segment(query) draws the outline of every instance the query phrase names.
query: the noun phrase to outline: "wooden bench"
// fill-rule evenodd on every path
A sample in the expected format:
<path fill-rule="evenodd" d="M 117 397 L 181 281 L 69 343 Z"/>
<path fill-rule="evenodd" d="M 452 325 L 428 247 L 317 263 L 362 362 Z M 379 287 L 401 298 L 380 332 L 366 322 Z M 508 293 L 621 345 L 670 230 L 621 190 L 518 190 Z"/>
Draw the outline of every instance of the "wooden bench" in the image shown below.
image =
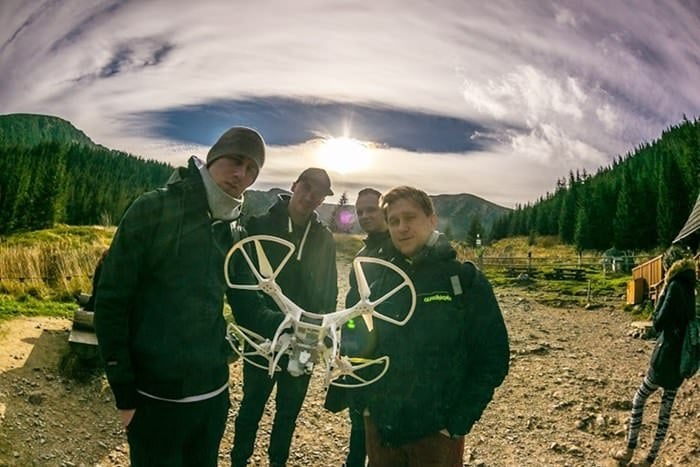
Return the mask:
<path fill-rule="evenodd" d="M 85 351 L 89 354 L 97 352 L 98 341 L 95 333 L 94 322 L 94 312 L 88 311 L 83 308 L 87 303 L 90 295 L 82 294 L 76 298 L 80 308 L 74 312 L 72 328 L 68 339 L 71 347 Z"/>
<path fill-rule="evenodd" d="M 586 270 L 579 268 L 573 268 L 555 267 L 552 272 L 545 274 L 545 278 L 556 280 L 571 280 L 582 281 L 586 279 Z"/>

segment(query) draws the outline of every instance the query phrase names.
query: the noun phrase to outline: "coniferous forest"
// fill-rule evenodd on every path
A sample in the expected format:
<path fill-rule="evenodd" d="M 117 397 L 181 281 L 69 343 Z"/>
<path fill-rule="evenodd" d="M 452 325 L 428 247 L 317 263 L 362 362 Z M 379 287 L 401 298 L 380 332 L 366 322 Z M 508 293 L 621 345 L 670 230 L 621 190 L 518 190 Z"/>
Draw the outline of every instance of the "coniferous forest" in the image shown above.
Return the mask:
<path fill-rule="evenodd" d="M 75 225 L 110 224 L 117 222 L 132 200 L 145 191 L 164 184 L 172 169 L 167 164 L 145 160 L 123 153 L 99 147 L 73 143 L 42 143 L 32 146 L 0 146 L 0 234 L 52 227 L 56 222 Z"/>
<path fill-rule="evenodd" d="M 604 250 L 612 247 L 628 250 L 644 250 L 668 246 L 679 232 L 692 209 L 699 192 L 700 160 L 700 119 L 690 121 L 684 118 L 681 123 L 664 131 L 658 140 L 638 147 L 635 151 L 616 158 L 612 164 L 601 168 L 593 175 L 583 172 L 571 171 L 567 179 L 557 181 L 555 193 L 548 193 L 532 204 L 520 205 L 494 223 L 490 236 L 492 240 L 521 235 L 558 235 L 563 242 L 576 245 L 578 250 Z"/>
<path fill-rule="evenodd" d="M 510 236 L 553 235 L 581 250 L 603 250 L 613 247 L 630 250 L 647 250 L 669 245 L 689 215 L 699 192 L 700 160 L 700 119 L 684 121 L 664 131 L 659 139 L 641 146 L 593 174 L 572 170 L 567 179 L 557 180 L 554 193 L 548 193 L 533 203 L 518 206 L 493 222 L 489 240 L 496 240 Z M 167 164 L 144 159 L 97 145 L 67 122 L 55 117 L 16 114 L 0 117 L 0 235 L 50 227 L 57 223 L 84 225 L 116 223 L 130 203 L 143 192 L 164 184 L 173 169 Z"/>

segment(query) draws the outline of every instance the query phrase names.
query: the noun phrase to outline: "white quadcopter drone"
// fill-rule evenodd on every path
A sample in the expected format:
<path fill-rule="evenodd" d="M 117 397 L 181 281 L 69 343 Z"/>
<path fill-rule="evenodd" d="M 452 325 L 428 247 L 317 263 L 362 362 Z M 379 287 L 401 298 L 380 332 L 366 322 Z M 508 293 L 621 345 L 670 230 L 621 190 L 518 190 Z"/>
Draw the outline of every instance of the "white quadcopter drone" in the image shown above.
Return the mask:
<path fill-rule="evenodd" d="M 235 352 L 249 364 L 267 370 L 270 376 L 280 370 L 279 361 L 283 355 L 288 355 L 287 371 L 294 376 L 311 373 L 317 363 L 325 368 L 324 386 L 332 385 L 349 388 L 365 386 L 374 383 L 385 374 L 389 366 L 389 357 L 385 356 L 374 359 L 358 359 L 340 355 L 341 334 L 343 325 L 350 320 L 360 316 L 364 319 L 369 330 L 373 329 L 373 317 L 398 326 L 406 324 L 413 314 L 416 302 L 415 288 L 405 272 L 389 262 L 375 258 L 365 257 L 356 257 L 352 265 L 357 282 L 359 301 L 352 307 L 326 314 L 319 314 L 305 311 L 284 295 L 275 280 L 296 250 L 292 242 L 269 235 L 254 235 L 237 242 L 228 252 L 225 262 L 225 275 L 228 286 L 235 289 L 262 291 L 271 297 L 285 317 L 270 340 L 252 331 L 232 323 L 228 326 L 227 339 Z M 396 287 L 375 300 L 370 300 L 371 290 L 362 266 L 369 263 L 392 269 L 402 280 Z M 409 310 L 401 320 L 378 313 L 375 308 L 405 288 L 409 291 L 411 299 Z M 257 283 L 253 284 L 233 284 L 229 274 L 229 263 L 237 251 L 243 256 Z M 262 246 L 267 242 L 283 245 L 288 251 L 279 264 L 273 267 Z M 373 366 L 372 377 L 364 378 L 358 371 Z M 262 357 L 268 364 L 264 365 L 255 357 Z M 257 265 L 251 257 L 252 252 L 256 255 Z"/>

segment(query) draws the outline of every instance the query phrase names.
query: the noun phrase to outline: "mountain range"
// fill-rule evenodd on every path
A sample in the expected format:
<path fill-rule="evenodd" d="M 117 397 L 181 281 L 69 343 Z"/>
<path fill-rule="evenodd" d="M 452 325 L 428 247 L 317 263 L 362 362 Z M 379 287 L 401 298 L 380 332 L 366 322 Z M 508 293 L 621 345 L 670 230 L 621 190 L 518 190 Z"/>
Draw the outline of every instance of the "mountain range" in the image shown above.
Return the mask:
<path fill-rule="evenodd" d="M 52 116 L 27 114 L 0 115 L 0 147 L 5 149 L 2 154 L 6 157 L 13 152 L 10 148 L 26 148 L 48 143 L 75 147 L 80 146 L 85 151 L 95 151 L 95 157 L 104 157 L 105 151 L 111 158 L 132 158 L 129 162 L 137 171 L 140 163 L 145 167 L 154 162 L 146 160 L 142 157 L 108 149 L 95 143 L 83 132 L 64 119 Z M 447 233 L 451 238 L 460 240 L 464 239 L 471 225 L 477 220 L 482 235 L 490 229 L 494 221 L 511 210 L 470 194 L 441 194 L 431 196 L 439 218 L 439 229 Z M 247 215 L 257 215 L 266 211 L 269 206 L 273 204 L 279 194 L 288 192 L 280 189 L 272 189 L 267 191 L 247 190 L 245 210 Z M 328 224 L 337 205 L 324 204 L 318 208 L 319 217 Z M 355 233 L 361 232 L 356 221 L 349 231 Z M 64 169 L 69 172 L 73 169 L 68 166 Z M 85 222 L 94 222 L 91 218 Z M 347 208 L 352 212 L 352 205 Z"/>

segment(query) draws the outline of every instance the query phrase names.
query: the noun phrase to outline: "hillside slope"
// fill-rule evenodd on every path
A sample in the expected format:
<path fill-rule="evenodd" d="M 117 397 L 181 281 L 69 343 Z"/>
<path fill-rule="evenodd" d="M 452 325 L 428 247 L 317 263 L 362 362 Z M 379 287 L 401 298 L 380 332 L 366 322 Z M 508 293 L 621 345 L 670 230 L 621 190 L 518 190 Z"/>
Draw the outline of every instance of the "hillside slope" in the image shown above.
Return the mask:
<path fill-rule="evenodd" d="M 85 133 L 75 127 L 69 122 L 61 118 L 47 115 L 23 114 L 0 115 L 0 143 L 4 146 L 33 146 L 43 143 L 53 142 L 63 144 L 79 144 L 89 146 L 97 146 Z"/>

